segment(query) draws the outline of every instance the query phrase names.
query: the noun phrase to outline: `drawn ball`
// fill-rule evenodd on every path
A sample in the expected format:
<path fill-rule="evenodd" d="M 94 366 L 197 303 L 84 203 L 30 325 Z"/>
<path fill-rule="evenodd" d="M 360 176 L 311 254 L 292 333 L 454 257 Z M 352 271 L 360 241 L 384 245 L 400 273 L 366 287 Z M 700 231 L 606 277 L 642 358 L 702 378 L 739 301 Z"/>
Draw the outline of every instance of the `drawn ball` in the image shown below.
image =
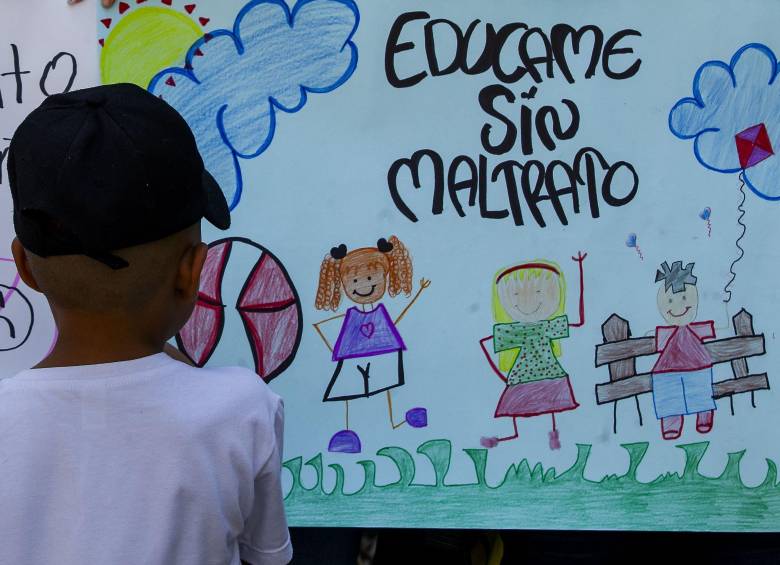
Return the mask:
<path fill-rule="evenodd" d="M 176 338 L 180 350 L 200 368 L 210 362 L 219 365 L 240 365 L 252 367 L 259 376 L 268 382 L 280 375 L 293 361 L 300 342 L 302 329 L 302 312 L 297 292 L 284 266 L 273 254 L 262 246 L 245 238 L 226 238 L 211 243 L 201 278 L 199 295 L 193 314 Z"/>

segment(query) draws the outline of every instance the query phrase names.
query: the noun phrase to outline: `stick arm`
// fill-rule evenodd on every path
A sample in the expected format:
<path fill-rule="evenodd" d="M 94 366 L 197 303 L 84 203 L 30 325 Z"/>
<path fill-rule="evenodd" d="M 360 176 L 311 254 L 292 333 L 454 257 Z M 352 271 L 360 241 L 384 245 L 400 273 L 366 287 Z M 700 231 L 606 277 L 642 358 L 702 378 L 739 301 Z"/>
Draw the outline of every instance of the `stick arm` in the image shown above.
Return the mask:
<path fill-rule="evenodd" d="M 345 317 L 347 314 L 340 314 L 320 321 L 312 324 L 315 330 L 330 351 L 333 352 L 333 348 L 322 331 L 320 327 L 321 325 L 334 320 Z"/>
<path fill-rule="evenodd" d="M 420 282 L 420 287 L 417 292 L 411 300 L 395 320 L 393 323 L 397 325 L 410 309 L 418 299 L 423 291 L 431 285 L 431 281 L 423 278 Z"/>
<path fill-rule="evenodd" d="M 491 355 L 486 346 L 486 342 L 493 339 L 493 336 L 488 336 L 481 339 L 479 343 L 486 358 L 491 367 L 494 372 L 503 382 L 507 383 L 507 378 L 503 374 L 495 363 Z"/>
<path fill-rule="evenodd" d="M 578 263 L 579 277 L 579 298 L 578 307 L 579 321 L 576 323 L 570 323 L 569 327 L 582 327 L 585 323 L 585 313 L 584 290 L 584 274 L 583 263 L 588 254 L 587 253 L 578 252 L 577 256 L 572 258 L 572 260 Z"/>

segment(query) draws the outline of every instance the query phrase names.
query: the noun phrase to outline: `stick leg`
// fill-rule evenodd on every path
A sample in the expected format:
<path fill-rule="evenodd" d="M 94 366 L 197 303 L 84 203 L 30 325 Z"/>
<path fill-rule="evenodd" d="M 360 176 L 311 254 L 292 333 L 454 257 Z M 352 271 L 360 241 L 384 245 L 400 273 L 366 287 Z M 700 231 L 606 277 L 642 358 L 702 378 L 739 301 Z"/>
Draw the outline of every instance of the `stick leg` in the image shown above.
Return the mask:
<path fill-rule="evenodd" d="M 614 401 L 613 404 L 613 434 L 617 434 L 617 401 Z"/>
<path fill-rule="evenodd" d="M 480 444 L 484 447 L 488 448 L 492 448 L 497 446 L 499 442 L 508 441 L 518 438 L 517 417 L 513 417 L 512 421 L 513 421 L 514 435 L 499 438 L 494 436 L 487 437 L 483 436 L 480 440 Z"/>
<path fill-rule="evenodd" d="M 638 396 L 633 397 L 635 398 L 636 405 L 639 421 L 639 425 L 643 427 L 643 420 L 639 402 L 638 397 Z"/>
<path fill-rule="evenodd" d="M 517 418 L 513 417 L 512 421 L 513 421 L 514 434 L 513 435 L 500 438 L 496 438 L 498 442 L 507 441 L 515 439 L 519 436 L 517 424 Z"/>
<path fill-rule="evenodd" d="M 391 389 L 386 391 L 387 398 L 389 419 L 390 419 L 390 423 L 393 429 L 397 429 L 405 423 L 405 419 L 396 424 L 394 420 L 392 402 Z"/>

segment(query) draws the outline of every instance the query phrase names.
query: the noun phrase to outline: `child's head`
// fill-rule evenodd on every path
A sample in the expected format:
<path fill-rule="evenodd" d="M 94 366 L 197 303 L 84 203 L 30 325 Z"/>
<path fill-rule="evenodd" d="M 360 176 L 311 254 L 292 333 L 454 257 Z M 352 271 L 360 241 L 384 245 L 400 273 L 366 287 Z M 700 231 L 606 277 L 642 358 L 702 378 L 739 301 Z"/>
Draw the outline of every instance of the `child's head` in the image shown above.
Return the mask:
<path fill-rule="evenodd" d="M 157 339 L 173 336 L 187 320 L 197 295 L 200 271 L 207 252 L 201 241 L 200 220 L 205 217 L 221 230 L 230 226 L 229 210 L 218 184 L 205 169 L 192 133 L 184 120 L 171 106 L 139 87 L 127 84 L 106 86 L 52 96 L 28 116 L 15 133 L 9 150 L 8 168 L 17 238 L 12 245 L 19 272 L 28 285 L 44 293 L 52 306 L 58 325 L 69 315 L 115 321 Z"/>
<path fill-rule="evenodd" d="M 495 323 L 509 323 L 513 322 L 532 323 L 554 318 L 563 314 L 565 310 L 566 287 L 563 275 L 556 263 L 543 260 L 535 260 L 531 262 L 521 263 L 498 271 L 494 277 L 492 288 L 492 304 Z M 518 349 L 499 352 L 499 368 L 504 371 L 510 371 L 519 353 Z M 562 350 L 557 339 L 552 345 L 554 354 L 560 356 Z"/>
<path fill-rule="evenodd" d="M 565 282 L 558 266 L 551 262 L 539 260 L 520 264 L 498 271 L 495 277 L 493 288 L 493 309 L 496 322 L 501 323 L 516 321 L 529 323 L 549 319 L 561 314 L 565 309 Z"/>
<path fill-rule="evenodd" d="M 697 277 L 693 275 L 694 262 L 688 263 L 684 268 L 681 261 L 674 261 L 670 267 L 667 262 L 663 262 L 656 274 L 655 281 L 664 283 L 658 288 L 657 299 L 658 309 L 665 321 L 671 325 L 682 326 L 692 322 L 696 319 L 699 297 L 696 285 Z"/>
<path fill-rule="evenodd" d="M 392 298 L 402 292 L 411 294 L 413 272 L 411 258 L 407 249 L 396 236 L 391 236 L 388 240 L 380 239 L 375 247 L 360 248 L 348 252 L 345 244 L 332 248 L 321 264 L 315 308 L 337 311 L 343 290 L 348 299 L 358 304 L 371 304 L 377 302 L 388 292 Z"/>
<path fill-rule="evenodd" d="M 129 266 L 119 270 L 113 270 L 85 255 L 70 255 L 41 257 L 25 249 L 18 239 L 14 241 L 13 250 L 20 274 L 29 287 L 44 293 L 56 316 L 76 312 L 83 316 L 120 319 L 123 325 L 131 326 L 135 323 L 143 333 L 164 340 L 169 339 L 186 323 L 193 309 L 198 292 L 200 273 L 206 257 L 206 246 L 202 243 L 199 223 L 158 241 L 112 252 L 128 262 Z"/>

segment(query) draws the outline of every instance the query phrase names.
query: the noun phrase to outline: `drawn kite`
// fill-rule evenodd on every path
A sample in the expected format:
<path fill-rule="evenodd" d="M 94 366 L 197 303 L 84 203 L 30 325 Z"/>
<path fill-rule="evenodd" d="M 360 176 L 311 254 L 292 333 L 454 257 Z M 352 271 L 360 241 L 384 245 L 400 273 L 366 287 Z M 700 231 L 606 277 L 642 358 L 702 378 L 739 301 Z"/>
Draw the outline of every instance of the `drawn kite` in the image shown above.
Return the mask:
<path fill-rule="evenodd" d="M 737 221 L 741 228 L 741 232 L 735 243 L 739 253 L 730 266 L 731 277 L 724 289 L 727 304 L 731 299 L 731 287 L 736 278 L 735 265 L 745 254 L 740 243 L 746 232 L 744 203 L 746 198 L 745 185 L 757 196 L 768 201 L 780 201 L 780 160 L 775 158 L 774 148 L 780 143 L 780 81 L 776 81 L 778 73 L 778 61 L 773 52 L 765 45 L 754 43 L 741 47 L 728 63 L 715 60 L 706 62 L 699 67 L 693 78 L 693 96 L 679 100 L 670 111 L 668 123 L 673 134 L 681 139 L 692 139 L 694 154 L 699 163 L 711 171 L 730 174 L 738 173 L 740 197 Z"/>

